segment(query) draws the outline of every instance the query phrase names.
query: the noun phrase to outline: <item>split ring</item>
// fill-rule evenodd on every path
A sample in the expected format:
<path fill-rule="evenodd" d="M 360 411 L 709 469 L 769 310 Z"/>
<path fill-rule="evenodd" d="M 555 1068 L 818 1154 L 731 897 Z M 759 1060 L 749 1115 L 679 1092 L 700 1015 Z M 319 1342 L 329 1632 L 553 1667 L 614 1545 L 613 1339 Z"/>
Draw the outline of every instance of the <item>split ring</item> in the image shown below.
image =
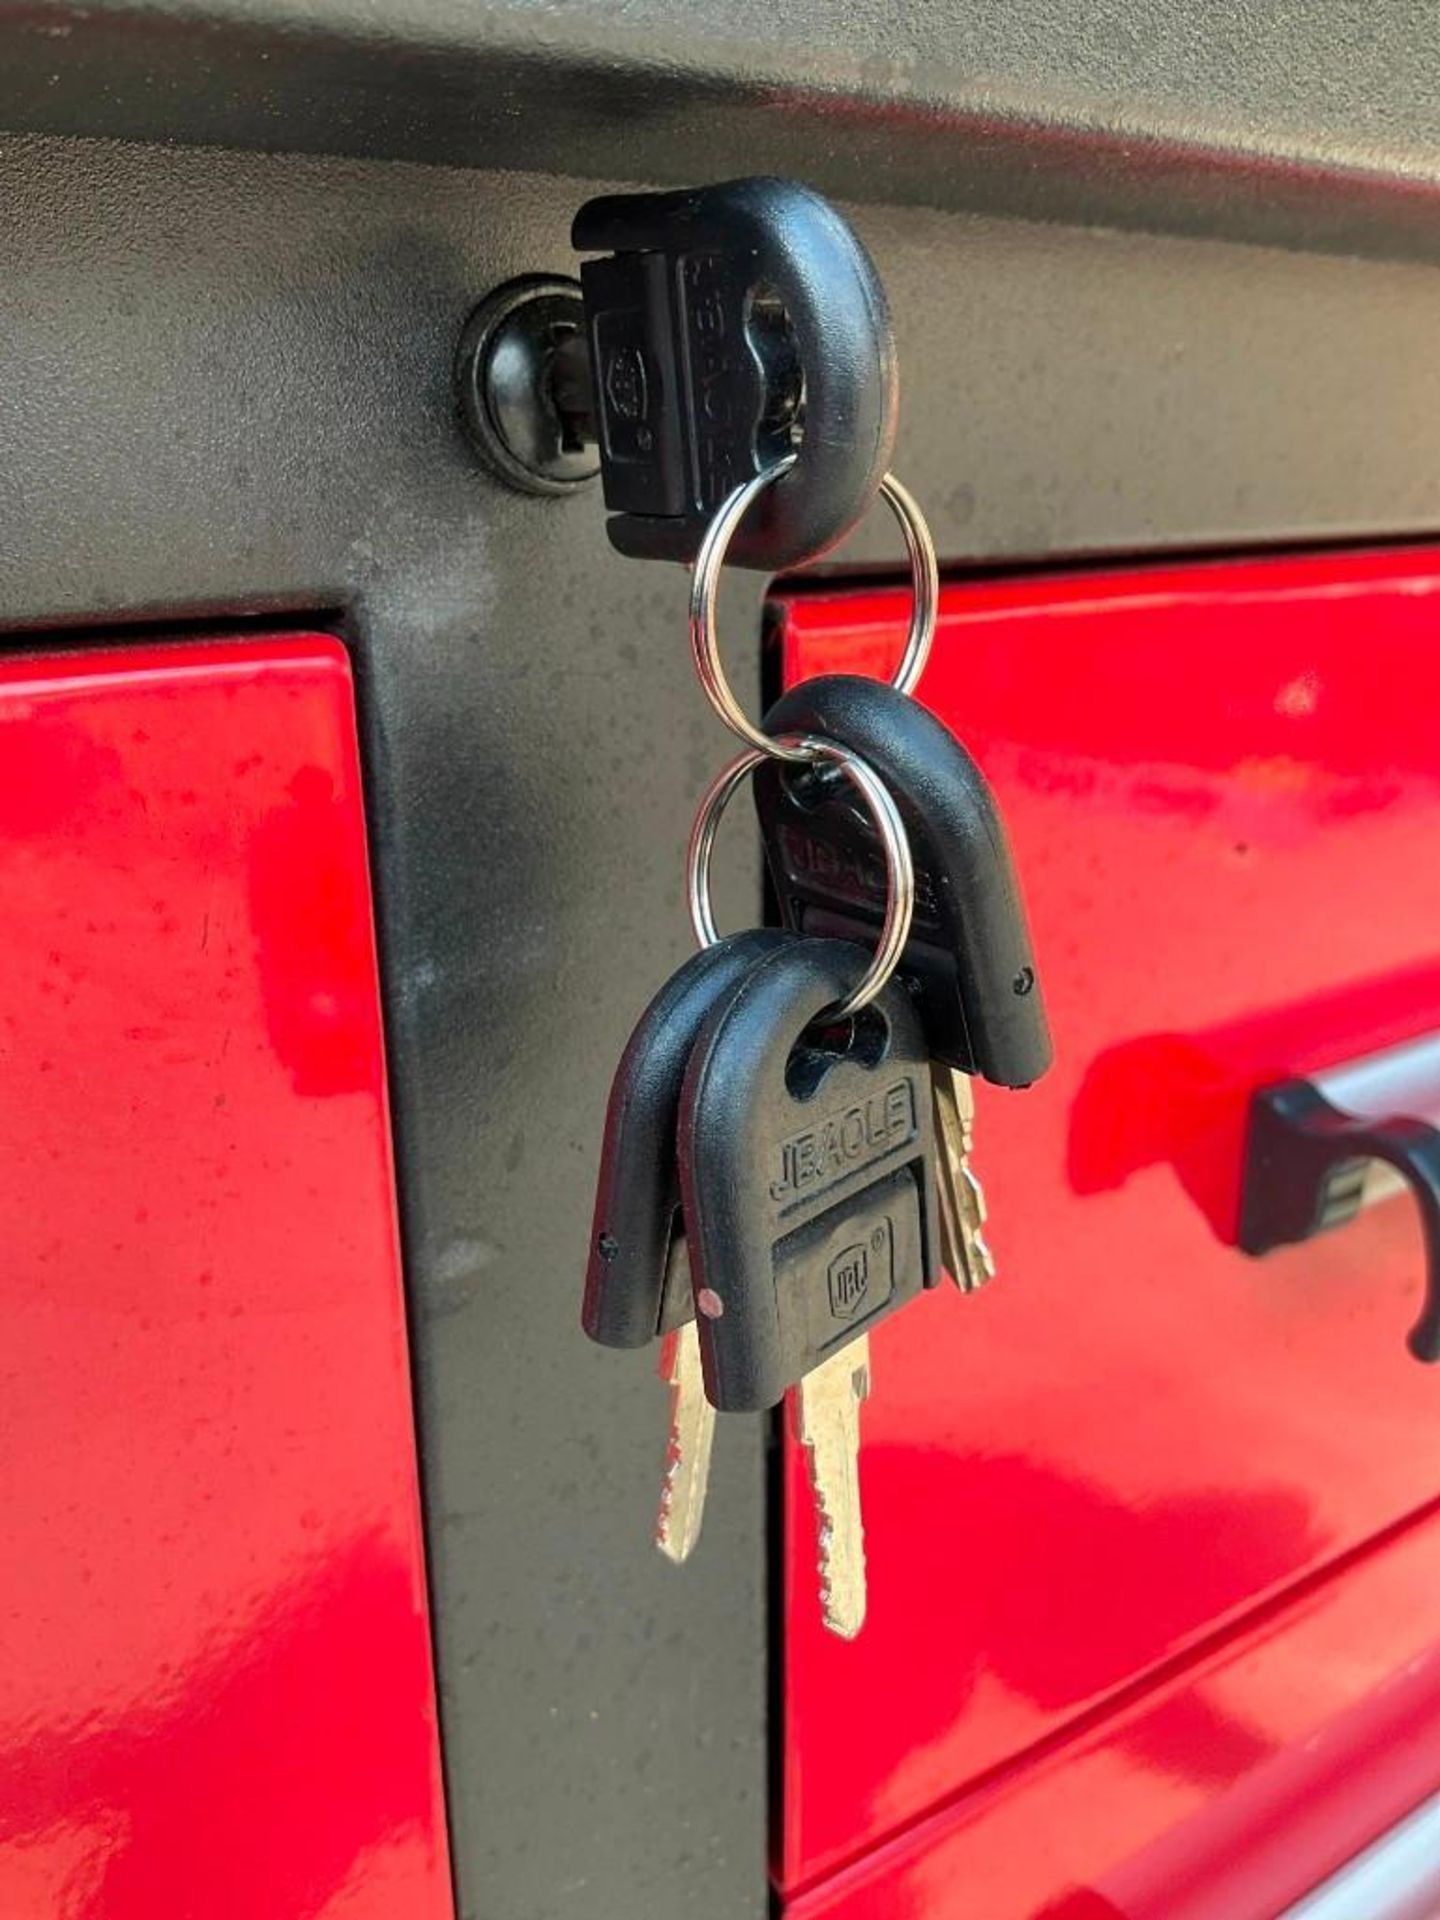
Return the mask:
<path fill-rule="evenodd" d="M 878 832 L 886 868 L 886 906 L 877 947 L 866 971 L 851 993 L 828 1012 L 831 1019 L 848 1019 L 876 998 L 893 975 L 909 937 L 915 902 L 915 876 L 912 855 L 899 810 L 888 789 L 867 762 L 844 745 L 815 735 L 787 733 L 746 749 L 720 771 L 701 800 L 688 842 L 686 875 L 687 902 L 696 940 L 703 949 L 719 942 L 711 899 L 710 874 L 715 839 L 726 804 L 752 770 L 782 747 L 787 758 L 808 763 L 828 761 L 838 766 L 864 799 Z"/>
<path fill-rule="evenodd" d="M 786 749 L 747 717 L 732 691 L 720 661 L 716 617 L 720 577 L 728 545 L 749 507 L 765 488 L 796 464 L 793 453 L 737 487 L 724 501 L 709 526 L 697 554 L 692 575 L 689 625 L 693 659 L 704 691 L 721 720 L 752 748 L 769 757 L 802 762 L 814 757 L 806 750 Z M 939 598 L 938 562 L 933 538 L 918 504 L 900 482 L 887 473 L 878 489 L 896 518 L 905 541 L 913 582 L 913 608 L 904 652 L 891 684 L 901 693 L 910 694 L 919 680 L 933 643 Z"/>

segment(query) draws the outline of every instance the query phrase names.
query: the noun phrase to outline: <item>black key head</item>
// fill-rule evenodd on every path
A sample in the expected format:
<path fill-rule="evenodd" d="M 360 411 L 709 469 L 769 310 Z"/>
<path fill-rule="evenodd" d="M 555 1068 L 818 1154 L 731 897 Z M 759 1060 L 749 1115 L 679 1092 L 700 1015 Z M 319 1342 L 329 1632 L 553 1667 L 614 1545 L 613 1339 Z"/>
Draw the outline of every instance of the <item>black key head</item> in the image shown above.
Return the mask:
<path fill-rule="evenodd" d="M 812 732 L 849 746 L 872 766 L 897 802 L 910 843 L 917 881 L 915 915 L 900 972 L 916 994 L 933 1058 L 1005 1086 L 1027 1087 L 1051 1064 L 1052 1046 L 1020 892 L 1002 819 L 987 783 L 963 745 L 928 711 L 887 684 L 850 676 L 827 676 L 805 681 L 782 697 L 765 717 L 767 732 Z M 799 769 L 772 760 L 755 771 L 754 790 L 768 864 L 785 924 L 798 932 L 860 940 L 872 947 L 885 905 L 886 870 L 870 819 L 847 781 L 832 771 Z"/>
<path fill-rule="evenodd" d="M 758 959 L 789 938 L 779 929 L 758 929 L 731 936 L 691 957 L 661 988 L 636 1025 L 615 1074 L 608 1103 L 582 1313 L 583 1328 L 592 1339 L 609 1346 L 638 1348 L 693 1317 L 693 1300 L 688 1285 L 667 1285 L 667 1275 L 686 1278 L 685 1263 L 672 1258 L 681 1212 L 674 1144 L 682 1080 L 689 1052 L 706 1015 Z"/>
<path fill-rule="evenodd" d="M 793 181 L 758 178 L 675 192 L 604 196 L 580 208 L 571 236 L 578 251 L 604 253 L 581 268 L 610 540 L 621 553 L 643 558 L 693 559 L 717 508 L 734 487 L 795 451 L 795 465 L 758 500 L 729 548 L 731 563 L 772 572 L 816 558 L 860 520 L 886 473 L 896 428 L 897 378 L 893 333 L 883 290 L 864 246 L 837 211 L 817 194 Z M 804 431 L 794 434 L 803 395 Z"/>
<path fill-rule="evenodd" d="M 929 1053 L 910 993 L 894 982 L 854 1019 L 829 1030 L 814 1024 L 856 984 L 866 964 L 865 951 L 847 943 L 806 938 L 757 961 L 710 1012 L 691 1051 L 681 1098 L 677 1153 L 707 1397 L 721 1410 L 753 1410 L 773 1405 L 809 1371 L 939 1278 Z"/>

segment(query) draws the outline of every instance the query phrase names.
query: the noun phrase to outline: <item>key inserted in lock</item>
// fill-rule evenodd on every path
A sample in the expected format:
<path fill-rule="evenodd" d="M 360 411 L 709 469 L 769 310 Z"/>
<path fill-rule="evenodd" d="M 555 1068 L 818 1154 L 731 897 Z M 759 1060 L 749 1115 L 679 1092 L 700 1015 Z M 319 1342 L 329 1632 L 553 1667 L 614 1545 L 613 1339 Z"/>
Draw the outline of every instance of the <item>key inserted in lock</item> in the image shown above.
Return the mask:
<path fill-rule="evenodd" d="M 818 194 L 794 181 L 756 177 L 668 193 L 604 196 L 581 206 L 572 228 L 573 246 L 584 255 L 580 283 L 532 274 L 492 290 L 465 327 L 455 365 L 460 412 L 472 445 L 495 475 L 523 492 L 570 494 L 600 473 L 614 548 L 633 558 L 692 560 L 719 508 L 737 486 L 767 471 L 777 476 L 730 544 L 731 562 L 771 573 L 810 562 L 842 539 L 864 516 L 885 476 L 897 426 L 897 363 L 888 305 L 870 256 L 846 220 Z"/>

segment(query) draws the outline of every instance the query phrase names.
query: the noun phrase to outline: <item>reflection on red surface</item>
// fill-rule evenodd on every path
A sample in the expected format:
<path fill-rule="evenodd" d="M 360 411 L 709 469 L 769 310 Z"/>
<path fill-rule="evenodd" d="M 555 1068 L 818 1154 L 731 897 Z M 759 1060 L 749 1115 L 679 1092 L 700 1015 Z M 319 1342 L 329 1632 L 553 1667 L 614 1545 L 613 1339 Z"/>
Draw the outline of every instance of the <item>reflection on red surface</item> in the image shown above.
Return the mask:
<path fill-rule="evenodd" d="M 406 1899 L 385 1850 L 417 1851 L 433 1823 L 434 1726 L 427 1705 L 431 1681 L 423 1637 L 416 1634 L 414 1579 L 389 1542 L 373 1536 L 326 1553 L 272 1593 L 228 1643 L 180 1663 L 147 1704 L 36 1728 L 0 1760 L 0 1833 L 15 1855 L 77 1845 L 86 1858 L 81 1876 L 62 1872 L 69 1906 L 35 1905 L 33 1912 L 118 1916 L 194 1913 L 208 1920 L 254 1920 L 260 1915 L 363 1911 L 446 1912 L 446 1905 L 415 1904 L 428 1873 Z M 372 1653 L 391 1649 L 382 1684 L 367 1682 Z M 383 1870 L 378 1888 L 367 1884 L 376 1846 Z"/>
<path fill-rule="evenodd" d="M 1091 1193 L 1118 1186 L 1145 1167 L 1166 1162 L 1222 1240 L 1234 1242 L 1250 1099 L 1255 1088 L 1337 1064 L 1337 1033 L 1349 1036 L 1346 1057 L 1357 1057 L 1429 1032 L 1440 1018 L 1440 963 L 1413 967 L 1279 1007 L 1262 1009 L 1207 1031 L 1153 1034 L 1126 1040 L 1096 1056 L 1076 1094 L 1071 1116 L 1069 1174 L 1077 1193 Z"/>
<path fill-rule="evenodd" d="M 1418 1225 L 1404 1203 L 1257 1264 L 1231 1248 L 1244 1108 L 1254 1085 L 1335 1062 L 1440 1024 L 1440 555 L 1387 553 L 976 585 L 949 590 L 921 698 L 964 738 L 998 790 L 1024 881 L 1057 1050 L 1056 1068 L 1028 1094 L 978 1090 L 977 1163 L 990 1195 L 1001 1279 L 976 1300 L 938 1293 L 878 1330 L 862 1467 L 871 1591 L 867 1631 L 849 1647 L 824 1634 L 815 1610 L 813 1522 L 798 1454 L 787 1460 L 785 1809 L 777 1876 L 792 1893 L 943 1815 L 969 1836 L 941 1873 L 912 1869 L 926 1902 L 868 1893 L 853 1915 L 1157 1914 L 1093 1876 L 1277 1761 L 1293 1733 L 1232 1684 L 1223 1701 L 1196 1689 L 1122 1738 L 1103 1710 L 1433 1498 L 1440 1376 L 1410 1361 L 1400 1335 L 1420 1279 Z M 888 672 L 908 614 L 904 595 L 823 594 L 786 602 L 782 637 L 787 680 L 823 671 Z M 1006 1828 L 1011 1868 L 967 1811 L 991 1781 L 1093 1722 L 1091 1771 L 1076 1771 L 1063 1848 L 1035 1802 L 1027 1841 Z M 1390 1672 L 1375 1654 L 1316 1683 L 1337 1712 Z M 1246 1910 L 1200 1890 L 1190 1911 L 1231 1919 Z M 1440 1778 L 1440 1756 L 1414 1773 L 1411 1803 Z"/>
<path fill-rule="evenodd" d="M 1436 1780 L 1435 1729 L 1440 1722 L 1440 1676 L 1433 1599 L 1440 1577 L 1440 1519 L 1431 1514 L 1410 1533 L 1266 1620 L 1099 1721 L 927 1817 L 785 1907 L 790 1920 L 945 1920 L 948 1915 L 1021 1920 L 1271 1920 L 1411 1810 Z"/>
<path fill-rule="evenodd" d="M 0 1913 L 8 1920 L 393 1920 L 440 1920 L 450 1912 L 377 992 L 350 678 L 342 648 L 317 636 L 0 663 L 0 887 L 9 909 L 0 958 L 0 1405 Z"/>

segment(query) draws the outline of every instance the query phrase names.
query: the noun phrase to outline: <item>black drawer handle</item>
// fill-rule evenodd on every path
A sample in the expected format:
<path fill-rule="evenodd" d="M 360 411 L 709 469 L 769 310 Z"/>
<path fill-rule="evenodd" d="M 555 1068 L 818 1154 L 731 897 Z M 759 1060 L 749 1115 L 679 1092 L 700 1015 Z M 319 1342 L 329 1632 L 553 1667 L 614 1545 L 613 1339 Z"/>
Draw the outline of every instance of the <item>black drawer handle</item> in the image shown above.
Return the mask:
<path fill-rule="evenodd" d="M 1279 1245 L 1300 1242 L 1353 1218 L 1377 1191 L 1371 1171 L 1375 1162 L 1387 1164 L 1413 1192 L 1420 1206 L 1427 1267 L 1425 1303 L 1406 1341 L 1413 1356 L 1429 1364 L 1440 1360 L 1440 1129 L 1420 1114 L 1440 1108 L 1440 1042 L 1431 1037 L 1308 1079 L 1295 1079 L 1256 1092 L 1251 1101 L 1243 1171 L 1238 1245 L 1257 1256 Z"/>

